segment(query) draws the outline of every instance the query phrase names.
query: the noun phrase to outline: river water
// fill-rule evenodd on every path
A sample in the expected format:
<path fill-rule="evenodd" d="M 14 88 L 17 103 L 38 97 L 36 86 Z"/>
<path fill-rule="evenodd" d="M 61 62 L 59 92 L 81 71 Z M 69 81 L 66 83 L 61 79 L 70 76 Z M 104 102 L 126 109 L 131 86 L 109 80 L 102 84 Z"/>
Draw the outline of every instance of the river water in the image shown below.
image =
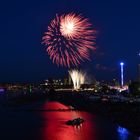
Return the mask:
<path fill-rule="evenodd" d="M 5 140 L 10 140 L 8 139 L 17 140 L 23 140 L 21 139 L 28 140 L 140 140 L 140 138 L 137 137 L 132 134 L 126 129 L 122 127 L 115 125 L 108 120 L 102 118 L 97 115 L 96 115 L 81 111 L 67 111 L 70 107 L 62 104 L 58 102 L 45 102 L 43 103 L 39 103 L 15 108 L 7 111 L 3 110 L 1 111 L 0 122 L 0 139 Z M 85 121 L 82 125 L 77 127 L 73 126 L 66 125 L 66 120 L 71 120 L 78 117 L 82 117 Z M 66 109 L 66 111 L 60 111 L 60 109 Z"/>

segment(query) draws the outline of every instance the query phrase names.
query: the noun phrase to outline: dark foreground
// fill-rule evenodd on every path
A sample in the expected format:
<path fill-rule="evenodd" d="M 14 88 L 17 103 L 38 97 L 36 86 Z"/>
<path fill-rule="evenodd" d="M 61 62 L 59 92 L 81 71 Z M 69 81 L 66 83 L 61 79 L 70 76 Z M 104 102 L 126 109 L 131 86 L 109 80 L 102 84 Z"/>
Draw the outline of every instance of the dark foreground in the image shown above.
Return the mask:
<path fill-rule="evenodd" d="M 87 95 L 83 94 L 67 94 L 69 95 L 64 94 L 60 97 L 57 92 L 57 96 L 55 95 L 53 95 L 59 99 L 56 99 L 63 103 L 69 105 L 71 105 L 79 110 L 85 110 L 91 113 L 96 113 L 106 118 L 108 118 L 113 122 L 127 128 L 136 135 L 139 136 L 140 136 L 140 103 L 136 103 L 134 102 L 130 103 L 126 102 L 116 102 L 96 100 L 91 100 Z"/>
<path fill-rule="evenodd" d="M 0 124 L 0 138 L 5 140 L 10 139 L 33 139 L 48 140 L 59 139 L 63 140 L 63 138 L 67 139 L 72 136 L 66 137 L 62 135 L 64 134 L 59 132 L 61 131 L 67 134 L 72 133 L 79 135 L 77 136 L 73 136 L 73 140 L 95 139 L 122 140 L 127 140 L 131 139 L 138 140 L 140 135 L 140 123 L 139 105 L 133 103 L 133 104 L 120 103 L 102 102 L 98 100 L 90 100 L 86 94 L 62 93 L 53 93 L 48 94 L 24 96 L 25 97 L 10 100 L 1 106 L 0 111 L 1 109 Z M 76 117 L 82 117 L 87 120 L 83 125 L 87 125 L 87 127 L 83 126 L 75 129 L 74 127 L 70 127 L 66 126 L 65 122 L 70 119 L 74 119 Z M 51 104 L 46 103 L 46 99 L 59 101 L 67 106 L 57 104 Z M 83 115 L 84 110 L 91 113 L 85 113 L 89 115 Z M 64 128 L 67 132 L 63 131 Z M 93 130 L 97 132 L 93 133 Z M 90 135 L 95 133 L 95 135 Z M 99 137 L 102 135 L 104 137 Z M 89 130 L 89 126 L 91 127 Z M 79 134 L 79 130 L 81 133 Z"/>
<path fill-rule="evenodd" d="M 1 107 L 0 126 L 0 139 L 5 140 L 10 140 L 8 139 L 17 140 L 139 140 L 139 138 L 133 134 L 131 133 L 126 129 L 120 126 L 113 123 L 107 119 L 101 117 L 96 114 L 92 114 L 84 111 L 69 111 L 67 110 L 71 108 L 70 106 L 66 106 L 58 102 L 54 101 L 42 101 L 44 102 L 29 103 L 31 104 L 22 105 L 14 107 L 11 108 L 11 107 L 4 110 Z M 85 122 L 78 126 L 74 126 L 66 125 L 67 120 L 71 120 L 78 117 L 84 118 Z M 68 111 L 63 111 L 66 110 Z"/>

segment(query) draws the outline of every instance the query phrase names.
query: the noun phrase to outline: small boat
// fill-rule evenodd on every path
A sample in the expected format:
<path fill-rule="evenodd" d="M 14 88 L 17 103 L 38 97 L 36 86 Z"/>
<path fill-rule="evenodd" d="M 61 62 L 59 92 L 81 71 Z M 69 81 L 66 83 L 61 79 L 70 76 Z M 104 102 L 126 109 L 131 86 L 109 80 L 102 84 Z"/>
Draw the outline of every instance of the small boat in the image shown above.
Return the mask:
<path fill-rule="evenodd" d="M 77 119 L 70 120 L 65 123 L 68 125 L 78 125 L 82 124 L 85 120 L 81 118 L 75 118 Z"/>

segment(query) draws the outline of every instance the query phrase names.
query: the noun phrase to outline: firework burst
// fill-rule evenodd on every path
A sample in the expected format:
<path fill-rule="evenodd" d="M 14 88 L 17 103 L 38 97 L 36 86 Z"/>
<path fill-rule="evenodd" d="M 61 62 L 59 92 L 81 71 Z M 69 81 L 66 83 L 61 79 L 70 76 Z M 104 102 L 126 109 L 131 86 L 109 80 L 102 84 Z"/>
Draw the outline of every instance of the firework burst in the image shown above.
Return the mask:
<path fill-rule="evenodd" d="M 60 16 L 56 15 L 56 18 L 52 20 L 49 26 L 48 25 L 48 30 L 45 34 L 43 38 L 43 43 L 47 46 L 46 50 L 48 53 L 53 62 L 57 64 L 59 67 L 59 65 L 68 67 L 73 66 L 78 66 L 81 62 L 82 61 L 86 60 L 90 60 L 89 53 L 90 50 L 94 50 L 95 49 L 94 44 L 95 46 L 95 42 L 96 36 L 95 37 L 96 31 L 92 29 L 92 25 L 89 23 L 88 19 L 85 18 L 80 15 L 77 15 L 73 13 L 69 13 L 71 14 L 65 14 Z"/>

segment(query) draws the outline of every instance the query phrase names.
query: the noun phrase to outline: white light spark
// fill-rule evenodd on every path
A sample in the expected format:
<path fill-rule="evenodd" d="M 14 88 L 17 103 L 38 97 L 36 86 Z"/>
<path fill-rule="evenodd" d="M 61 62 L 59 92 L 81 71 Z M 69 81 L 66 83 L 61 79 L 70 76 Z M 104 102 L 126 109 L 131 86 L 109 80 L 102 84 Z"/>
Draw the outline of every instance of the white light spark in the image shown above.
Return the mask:
<path fill-rule="evenodd" d="M 85 78 L 86 74 L 80 71 L 76 70 L 71 70 L 70 72 L 69 70 L 70 77 L 71 75 L 72 83 L 73 81 L 74 90 L 79 90 L 81 85 L 85 83 Z"/>

